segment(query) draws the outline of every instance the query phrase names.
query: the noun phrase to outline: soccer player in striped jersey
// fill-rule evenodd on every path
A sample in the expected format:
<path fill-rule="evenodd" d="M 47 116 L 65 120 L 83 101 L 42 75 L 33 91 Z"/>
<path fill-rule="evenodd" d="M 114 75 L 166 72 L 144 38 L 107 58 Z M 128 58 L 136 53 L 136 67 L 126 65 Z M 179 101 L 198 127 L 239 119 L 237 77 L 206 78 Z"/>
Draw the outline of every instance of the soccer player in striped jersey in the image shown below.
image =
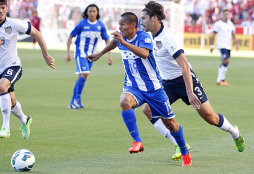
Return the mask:
<path fill-rule="evenodd" d="M 230 14 L 228 10 L 229 9 L 223 9 L 222 16 L 222 20 L 215 22 L 213 29 L 213 33 L 211 39 L 211 45 L 210 52 L 212 53 L 214 49 L 214 39 L 216 34 L 218 34 L 217 39 L 217 49 L 220 51 L 221 55 L 221 64 L 218 70 L 217 84 L 223 86 L 227 86 L 229 85 L 225 79 L 228 65 L 230 61 L 230 54 L 232 46 L 231 44 L 232 36 L 236 46 L 236 50 L 239 50 L 239 45 L 235 36 L 235 28 L 234 24 L 230 21 Z"/>
<path fill-rule="evenodd" d="M 40 32 L 33 27 L 29 22 L 24 22 L 20 20 L 6 17 L 7 9 L 7 0 L 0 0 L 0 106 L 3 117 L 3 122 L 2 127 L 0 131 L 0 138 L 10 138 L 10 113 L 12 113 L 17 117 L 18 117 L 22 125 L 20 129 L 22 130 L 22 135 L 24 139 L 27 139 L 30 134 L 30 125 L 32 118 L 24 114 L 22 110 L 21 105 L 16 99 L 14 91 L 14 84 L 21 78 L 22 72 L 22 67 L 20 59 L 18 55 L 16 44 L 17 44 L 17 35 L 19 32 L 34 36 L 37 40 L 41 48 L 43 56 L 46 62 L 50 67 L 54 68 L 54 59 L 48 54 L 46 45 Z"/>
<path fill-rule="evenodd" d="M 177 100 L 181 98 L 187 105 L 192 105 L 197 111 L 200 116 L 207 122 L 212 125 L 216 126 L 224 131 L 229 132 L 233 138 L 235 142 L 236 147 L 240 152 L 244 151 L 245 142 L 236 126 L 232 126 L 226 118 L 222 115 L 218 113 L 215 113 L 209 102 L 205 92 L 201 84 L 197 78 L 190 64 L 185 57 L 183 48 L 179 38 L 171 29 L 166 26 L 164 26 L 162 22 L 165 18 L 164 10 L 162 5 L 154 1 L 150 1 L 145 7 L 142 11 L 141 16 L 141 24 L 146 32 L 150 31 L 153 35 L 154 51 L 154 55 L 160 74 L 162 78 L 162 84 L 171 104 L 172 104 Z M 151 111 L 148 103 L 144 105 L 143 111 L 150 120 L 155 126 L 161 122 L 158 118 L 151 118 Z M 167 132 L 161 131 L 163 126 L 161 123 L 160 129 L 157 129 L 164 137 Z"/>
<path fill-rule="evenodd" d="M 89 55 L 97 52 L 97 47 L 98 41 L 100 37 L 108 44 L 110 40 L 105 27 L 103 23 L 99 19 L 100 17 L 99 12 L 99 8 L 94 4 L 90 4 L 85 10 L 83 14 L 83 20 L 79 22 L 70 34 L 67 43 L 67 51 L 66 60 L 67 62 L 71 61 L 70 51 L 70 47 L 72 42 L 73 37 L 77 36 L 75 43 L 76 44 L 75 57 L 76 65 L 76 69 L 75 74 L 79 75 L 75 84 L 71 101 L 69 105 L 69 109 L 74 109 L 85 108 L 81 100 L 81 94 L 84 87 L 86 81 L 90 73 L 93 63 L 84 58 Z M 111 52 L 109 52 L 108 64 L 112 66 L 113 62 Z"/>
<path fill-rule="evenodd" d="M 174 119 L 175 115 L 171 109 L 168 98 L 161 84 L 161 79 L 157 71 L 155 61 L 153 55 L 153 44 L 150 37 L 146 32 L 137 30 L 138 20 L 137 16 L 131 12 L 127 12 L 122 14 L 119 20 L 119 29 L 121 33 L 117 31 L 113 32 L 114 38 L 100 53 L 91 55 L 87 57 L 91 62 L 98 60 L 102 55 L 111 50 L 118 47 L 121 53 L 123 63 L 125 70 L 125 82 L 122 95 L 120 97 L 120 104 L 122 111 L 122 117 L 134 141 L 129 151 L 131 153 L 137 153 L 144 150 L 143 144 L 139 135 L 138 128 L 136 122 L 136 117 L 133 109 L 140 106 L 145 103 L 150 104 L 152 118 L 157 119 L 161 119 L 167 129 L 171 131 L 172 136 L 174 137 L 180 148 L 182 156 L 182 166 L 192 166 L 192 160 L 189 152 L 186 146 L 182 128 Z"/>

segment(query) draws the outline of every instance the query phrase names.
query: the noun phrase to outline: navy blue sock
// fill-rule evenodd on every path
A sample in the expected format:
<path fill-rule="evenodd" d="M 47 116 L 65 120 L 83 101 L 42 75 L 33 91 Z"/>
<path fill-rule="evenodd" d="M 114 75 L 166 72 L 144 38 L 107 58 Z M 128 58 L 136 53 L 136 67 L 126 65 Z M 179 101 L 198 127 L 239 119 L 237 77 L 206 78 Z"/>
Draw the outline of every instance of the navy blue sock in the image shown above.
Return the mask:
<path fill-rule="evenodd" d="M 78 80 L 77 81 L 76 97 L 76 100 L 81 100 L 81 94 L 85 84 L 86 80 L 85 78 L 84 80 L 84 78 L 80 76 Z"/>
<path fill-rule="evenodd" d="M 222 64 L 222 66 L 227 67 L 227 64 Z"/>
<path fill-rule="evenodd" d="M 153 125 L 159 118 L 160 120 L 159 116 L 158 118 L 154 118 L 150 119 L 150 121 Z"/>
<path fill-rule="evenodd" d="M 76 99 L 76 93 L 77 85 L 77 81 L 76 81 L 73 91 L 73 93 L 72 98 L 70 103 L 73 104 L 74 104 L 74 100 Z"/>
<path fill-rule="evenodd" d="M 176 133 L 172 133 L 171 131 L 171 134 L 175 139 L 180 149 L 181 153 L 181 155 L 184 155 L 189 152 L 187 146 L 186 148 L 185 138 L 184 140 L 183 130 L 181 126 L 179 124 L 179 129 Z"/>
<path fill-rule="evenodd" d="M 136 122 L 136 117 L 134 112 L 133 109 L 128 109 L 130 110 L 120 112 L 122 113 L 123 120 L 125 123 L 128 129 L 130 134 L 134 140 L 134 141 L 136 140 L 138 142 L 142 142 L 140 137 L 139 134 L 138 128 Z"/>
<path fill-rule="evenodd" d="M 221 127 L 222 126 L 224 122 L 224 118 L 223 115 L 222 115 L 218 113 L 217 113 L 219 116 L 219 125 L 218 123 L 217 127 Z"/>

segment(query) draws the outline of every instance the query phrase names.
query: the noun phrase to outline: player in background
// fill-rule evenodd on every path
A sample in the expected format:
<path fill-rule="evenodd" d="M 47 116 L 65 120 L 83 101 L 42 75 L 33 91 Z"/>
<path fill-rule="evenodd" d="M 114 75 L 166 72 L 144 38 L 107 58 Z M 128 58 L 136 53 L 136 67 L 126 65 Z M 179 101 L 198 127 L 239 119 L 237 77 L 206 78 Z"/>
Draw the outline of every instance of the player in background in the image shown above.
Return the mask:
<path fill-rule="evenodd" d="M 221 114 L 215 113 L 208 100 L 208 98 L 201 84 L 197 78 L 190 64 L 185 57 L 183 48 L 180 40 L 178 36 L 168 27 L 163 25 L 162 20 L 166 19 L 165 18 L 164 10 L 162 5 L 154 1 L 150 1 L 145 7 L 142 11 L 141 16 L 141 24 L 146 32 L 150 31 L 153 36 L 154 50 L 154 54 L 155 58 L 160 74 L 162 78 L 162 84 L 171 104 L 172 104 L 177 100 L 181 98 L 187 105 L 192 105 L 197 111 L 200 116 L 207 122 L 212 125 L 216 126 L 222 130 L 230 133 L 234 140 L 237 148 L 240 152 L 244 151 L 245 141 L 242 137 L 237 127 L 238 126 L 232 126 L 226 118 Z M 160 119 L 151 117 L 151 112 L 149 103 L 144 105 L 143 111 L 148 118 L 158 131 L 164 136 L 170 133 L 166 128 L 162 129 L 163 124 L 162 124 Z M 159 129 L 157 129 L 156 125 L 161 125 Z"/>
<path fill-rule="evenodd" d="M 16 99 L 14 91 L 14 85 L 20 78 L 22 74 L 22 68 L 20 59 L 18 55 L 16 44 L 17 44 L 17 35 L 19 32 L 34 36 L 37 40 L 41 48 L 43 56 L 46 62 L 50 67 L 54 68 L 54 60 L 48 53 L 47 48 L 41 33 L 32 26 L 31 26 L 30 22 L 24 22 L 20 20 L 6 17 L 7 9 L 7 0 L 0 0 L 0 62 L 0 106 L 3 117 L 3 122 L 2 127 L 0 131 L 0 138 L 10 138 L 10 113 L 12 113 L 17 117 L 18 117 L 22 125 L 20 129 L 22 130 L 22 135 L 24 139 L 28 138 L 30 131 L 30 126 L 32 119 L 30 116 L 26 116 L 23 112 L 20 103 Z"/>
<path fill-rule="evenodd" d="M 212 53 L 214 49 L 214 39 L 216 34 L 218 34 L 217 39 L 217 49 L 220 51 L 221 55 L 221 64 L 218 70 L 218 73 L 217 84 L 223 86 L 227 86 L 229 85 L 225 79 L 227 70 L 227 67 L 230 61 L 230 54 L 232 46 L 231 41 L 233 36 L 233 39 L 236 46 L 236 50 L 239 50 L 239 45 L 236 38 L 235 33 L 235 28 L 234 24 L 230 21 L 230 13 L 227 9 L 223 9 L 222 16 L 222 20 L 215 22 L 212 35 L 211 40 L 210 52 Z"/>
<path fill-rule="evenodd" d="M 75 43 L 76 44 L 75 57 L 76 65 L 76 69 L 75 74 L 78 74 L 77 80 L 74 87 L 73 94 L 69 107 L 70 109 L 74 109 L 85 108 L 81 100 L 81 94 L 84 87 L 86 81 L 90 73 L 93 63 L 84 58 L 86 58 L 89 55 L 97 52 L 97 45 L 100 35 L 107 45 L 110 40 L 107 34 L 106 29 L 103 23 L 99 19 L 100 17 L 99 12 L 99 8 L 94 4 L 90 4 L 85 10 L 83 14 L 83 20 L 79 22 L 70 34 L 67 43 L 67 51 L 66 60 L 67 62 L 71 61 L 70 48 L 72 41 L 73 37 L 77 36 Z M 110 65 L 114 64 L 113 63 L 111 52 L 109 52 L 108 63 Z"/>
<path fill-rule="evenodd" d="M 38 15 L 37 11 L 35 11 L 32 16 L 31 18 L 31 22 L 32 26 L 33 26 L 39 31 L 40 31 L 40 27 L 41 19 L 42 18 L 38 17 Z M 33 39 L 33 49 L 35 49 L 36 40 L 34 36 Z"/>
<path fill-rule="evenodd" d="M 172 135 L 175 139 L 180 148 L 182 156 L 182 166 L 192 166 L 192 160 L 185 142 L 182 128 L 174 119 L 175 115 L 171 109 L 169 101 L 167 96 L 161 85 L 161 79 L 158 73 L 155 61 L 153 55 L 153 44 L 149 36 L 146 32 L 137 30 L 138 20 L 137 16 L 131 12 L 127 12 L 122 14 L 119 20 L 119 29 L 121 33 L 116 31 L 112 34 L 114 39 L 110 41 L 110 42 L 100 53 L 87 56 L 88 59 L 93 62 L 97 60 L 107 52 L 117 47 L 120 50 L 125 70 L 125 82 L 123 92 L 120 97 L 120 104 L 122 111 L 122 117 L 134 141 L 129 151 L 131 153 L 137 153 L 144 150 L 143 144 L 139 135 L 138 128 L 136 122 L 136 117 L 134 112 L 134 108 L 138 107 L 145 103 L 150 103 L 152 116 L 155 120 L 161 118 L 167 129 L 170 130 Z"/>
<path fill-rule="evenodd" d="M 159 120 L 155 123 L 153 123 L 153 124 L 156 129 L 157 130 L 165 137 L 172 141 L 173 142 L 175 151 L 173 155 L 172 154 L 172 159 L 178 161 L 181 157 L 180 149 L 178 145 L 177 144 L 177 143 L 174 138 L 166 128 L 160 119 L 157 119 Z M 138 30 L 143 31 L 144 31 L 144 29 L 142 25 L 140 24 L 141 22 L 141 17 L 138 22 Z M 187 148 L 190 150 L 190 145 L 186 143 Z M 153 37 L 151 33 L 152 32 L 146 32 L 151 36 L 149 37 Z"/>

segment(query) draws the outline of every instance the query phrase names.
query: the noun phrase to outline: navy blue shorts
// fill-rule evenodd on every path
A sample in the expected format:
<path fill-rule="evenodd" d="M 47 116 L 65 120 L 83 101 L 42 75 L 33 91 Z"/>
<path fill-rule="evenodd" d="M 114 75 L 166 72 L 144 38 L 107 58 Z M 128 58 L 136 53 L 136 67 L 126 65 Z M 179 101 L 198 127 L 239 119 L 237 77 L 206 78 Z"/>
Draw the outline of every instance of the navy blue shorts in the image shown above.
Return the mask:
<path fill-rule="evenodd" d="M 8 92 L 13 92 L 14 90 L 14 84 L 21 78 L 22 74 L 22 67 L 20 66 L 13 66 L 8 68 L 1 74 L 0 75 L 0 79 L 4 78 L 8 79 L 11 83 L 11 87 L 8 90 Z"/>
<path fill-rule="evenodd" d="M 130 93 L 134 97 L 137 102 L 137 107 L 138 107 L 145 103 L 149 104 L 149 105 L 151 109 L 152 117 L 155 118 L 162 117 L 166 119 L 170 119 L 175 117 L 170 105 L 169 100 L 164 90 L 163 89 L 159 89 L 152 92 L 150 92 L 142 91 L 138 89 L 131 86 L 126 86 L 123 88 L 123 92 L 122 94 L 126 93 Z"/>
<path fill-rule="evenodd" d="M 230 54 L 231 50 L 226 49 L 222 48 L 224 49 L 219 49 L 219 50 L 221 54 L 221 60 L 226 60 L 224 59 L 230 58 Z"/>
<path fill-rule="evenodd" d="M 172 104 L 180 98 L 188 105 L 190 105 L 188 97 L 186 90 L 185 84 L 184 80 L 182 76 L 181 76 L 171 80 L 164 80 L 163 79 L 162 84 L 167 95 L 169 99 L 170 104 Z M 206 102 L 208 99 L 208 98 L 202 86 L 202 85 L 197 78 L 194 72 L 192 70 L 191 72 L 193 84 L 193 91 L 200 101 L 202 103 Z"/>

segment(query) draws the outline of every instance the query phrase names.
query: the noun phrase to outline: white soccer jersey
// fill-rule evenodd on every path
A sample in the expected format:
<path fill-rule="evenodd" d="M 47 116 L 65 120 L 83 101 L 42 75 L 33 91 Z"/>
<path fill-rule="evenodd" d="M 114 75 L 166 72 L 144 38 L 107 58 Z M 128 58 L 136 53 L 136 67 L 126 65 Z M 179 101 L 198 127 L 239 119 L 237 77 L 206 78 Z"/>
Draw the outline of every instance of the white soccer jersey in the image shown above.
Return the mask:
<path fill-rule="evenodd" d="M 182 75 L 182 71 L 181 68 L 178 64 L 175 59 L 182 53 L 184 53 L 183 48 L 183 47 L 179 38 L 173 31 L 173 30 L 166 26 L 163 26 L 163 23 L 162 26 L 159 32 L 155 35 L 153 40 L 154 50 L 154 55 L 160 74 L 162 79 L 165 80 L 171 80 L 176 78 Z M 190 63 L 189 66 L 191 67 Z"/>
<path fill-rule="evenodd" d="M 2 43 L 0 47 L 0 73 L 1 75 L 6 68 L 13 66 L 21 66 L 21 62 L 19 56 L 18 58 L 17 46 L 16 48 L 17 40 L 17 35 L 19 32 L 23 33 L 30 34 L 31 30 L 31 24 L 28 22 L 24 22 L 20 20 L 6 17 L 5 21 L 4 22 L 0 24 L 0 31 L 1 43 Z"/>
<path fill-rule="evenodd" d="M 232 33 L 235 33 L 235 28 L 232 22 L 229 19 L 227 23 L 221 20 L 216 22 L 215 23 L 213 29 L 214 32 L 217 33 L 217 43 L 216 41 L 217 47 L 218 49 L 222 49 L 222 48 L 226 49 L 231 50 L 232 46 L 231 41 L 232 37 Z"/>

